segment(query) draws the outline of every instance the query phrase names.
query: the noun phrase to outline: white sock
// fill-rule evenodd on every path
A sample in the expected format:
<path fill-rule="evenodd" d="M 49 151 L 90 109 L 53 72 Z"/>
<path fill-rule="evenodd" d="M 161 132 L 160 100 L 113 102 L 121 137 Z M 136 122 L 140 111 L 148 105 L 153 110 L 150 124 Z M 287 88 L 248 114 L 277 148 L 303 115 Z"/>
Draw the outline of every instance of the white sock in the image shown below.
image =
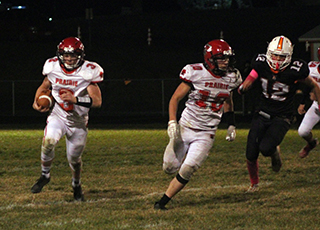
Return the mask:
<path fill-rule="evenodd" d="M 46 178 L 50 178 L 50 172 L 48 172 L 42 171 L 42 176 L 43 174 Z"/>
<path fill-rule="evenodd" d="M 79 180 L 75 180 L 73 177 L 72 179 L 72 187 L 76 187 L 81 185 L 81 181 Z"/>

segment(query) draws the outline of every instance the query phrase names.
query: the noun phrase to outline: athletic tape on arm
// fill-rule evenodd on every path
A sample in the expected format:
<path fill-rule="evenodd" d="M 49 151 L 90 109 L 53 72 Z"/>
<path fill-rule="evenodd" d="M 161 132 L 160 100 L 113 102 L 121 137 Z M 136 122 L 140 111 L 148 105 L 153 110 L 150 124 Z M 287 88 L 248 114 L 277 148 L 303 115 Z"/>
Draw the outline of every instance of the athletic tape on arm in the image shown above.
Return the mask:
<path fill-rule="evenodd" d="M 77 101 L 76 104 L 80 106 L 84 106 L 85 107 L 90 108 L 92 104 L 92 98 L 90 97 L 76 97 Z"/>

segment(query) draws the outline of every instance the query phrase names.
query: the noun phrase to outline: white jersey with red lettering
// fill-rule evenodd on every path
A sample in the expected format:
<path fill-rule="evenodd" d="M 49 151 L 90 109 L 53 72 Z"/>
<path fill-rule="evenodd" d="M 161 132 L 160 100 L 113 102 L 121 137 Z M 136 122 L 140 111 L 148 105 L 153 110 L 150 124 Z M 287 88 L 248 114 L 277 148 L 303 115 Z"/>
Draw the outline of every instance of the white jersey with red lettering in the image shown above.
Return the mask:
<path fill-rule="evenodd" d="M 62 89 L 68 90 L 76 97 L 85 97 L 89 98 L 89 95 L 87 91 L 87 87 L 92 83 L 97 83 L 103 81 L 103 70 L 101 66 L 96 63 L 85 60 L 83 64 L 72 72 L 68 74 L 63 71 L 61 67 L 57 57 L 54 57 L 47 60 L 44 65 L 43 69 L 42 74 L 48 77 L 48 79 L 51 83 L 52 87 L 52 94 L 56 102 L 53 108 L 51 114 L 58 116 L 62 120 L 69 126 L 77 126 L 77 124 L 82 124 L 88 122 L 88 113 L 90 108 L 85 107 L 74 104 L 70 104 L 62 101 L 59 95 L 60 95 Z"/>
<path fill-rule="evenodd" d="M 179 124 L 193 129 L 204 130 L 214 130 L 220 123 L 223 112 L 223 104 L 226 99 L 230 97 L 231 91 L 237 88 L 242 82 L 241 74 L 236 68 L 233 72 L 228 72 L 224 77 L 216 76 L 207 70 L 201 62 L 196 64 L 190 64 L 185 66 L 180 73 L 180 78 L 185 82 L 191 85 L 192 88 L 186 103 L 186 107 L 183 112 L 180 119 Z"/>
<path fill-rule="evenodd" d="M 319 108 L 318 102 L 314 100 L 311 106 L 306 113 L 300 125 L 299 124 L 298 132 L 300 136 L 308 136 L 312 130 L 315 125 L 320 121 Z M 312 61 L 308 63 L 309 70 L 309 74 L 318 84 L 320 87 L 320 71 L 319 73 L 320 67 L 320 62 L 318 61 Z"/>
<path fill-rule="evenodd" d="M 320 62 L 318 61 L 312 61 L 308 63 L 309 70 L 309 74 L 312 78 L 316 79 L 315 80 L 319 85 L 320 87 L 320 77 L 319 68 Z"/>
<path fill-rule="evenodd" d="M 318 61 L 312 61 L 308 63 L 309 71 L 309 75 L 316 81 L 319 86 L 320 86 L 320 72 L 319 74 L 320 66 L 320 62 Z M 313 104 L 315 104 L 315 106 L 318 106 L 318 102 L 317 101 L 313 101 Z"/>

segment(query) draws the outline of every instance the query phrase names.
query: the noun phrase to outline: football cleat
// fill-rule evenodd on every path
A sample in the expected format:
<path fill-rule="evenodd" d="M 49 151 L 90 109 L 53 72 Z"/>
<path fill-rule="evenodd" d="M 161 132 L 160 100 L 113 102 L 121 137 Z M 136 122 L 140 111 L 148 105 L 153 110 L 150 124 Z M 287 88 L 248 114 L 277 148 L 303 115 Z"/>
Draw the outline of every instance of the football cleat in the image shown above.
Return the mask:
<path fill-rule="evenodd" d="M 43 187 L 50 182 L 50 178 L 51 177 L 47 178 L 43 175 L 41 175 L 41 176 L 33 186 L 32 185 L 31 192 L 34 193 L 40 193 Z"/>
<path fill-rule="evenodd" d="M 315 139 L 310 143 L 308 143 L 305 147 L 300 150 L 299 155 L 300 158 L 306 158 L 304 157 L 308 156 L 309 152 L 316 147 L 319 143 L 318 139 L 317 138 Z"/>
<path fill-rule="evenodd" d="M 259 191 L 259 185 L 257 184 L 251 184 L 251 185 L 247 190 L 245 193 L 253 193 Z"/>
<path fill-rule="evenodd" d="M 273 155 L 271 155 L 272 170 L 275 172 L 279 172 L 281 168 L 282 164 L 280 156 L 280 148 L 278 145 L 275 152 Z"/>
<path fill-rule="evenodd" d="M 154 209 L 157 210 L 161 210 L 165 211 L 168 210 L 165 206 L 159 204 L 161 203 L 157 202 L 154 204 Z"/>
<path fill-rule="evenodd" d="M 74 200 L 77 201 L 84 201 L 84 197 L 82 191 L 81 185 L 76 185 L 78 186 L 74 186 L 72 187 L 73 189 Z"/>

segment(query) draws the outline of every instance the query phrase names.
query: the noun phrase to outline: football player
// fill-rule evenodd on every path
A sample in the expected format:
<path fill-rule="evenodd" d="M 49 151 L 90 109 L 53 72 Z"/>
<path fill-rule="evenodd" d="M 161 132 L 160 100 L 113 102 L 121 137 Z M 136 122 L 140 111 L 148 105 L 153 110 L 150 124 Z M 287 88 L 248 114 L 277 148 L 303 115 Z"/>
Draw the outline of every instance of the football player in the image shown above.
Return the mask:
<path fill-rule="evenodd" d="M 250 130 L 247 139 L 246 153 L 247 165 L 251 184 L 247 192 L 256 192 L 259 188 L 259 174 L 258 159 L 259 153 L 266 157 L 271 157 L 272 171 L 279 172 L 282 165 L 280 154 L 280 145 L 290 127 L 293 118 L 294 108 L 293 100 L 298 86 L 297 82 L 302 82 L 314 89 L 315 97 L 320 99 L 320 89 L 316 82 L 309 74 L 307 63 L 302 60 L 292 58 L 293 46 L 290 40 L 284 36 L 277 36 L 269 43 L 266 54 L 259 54 L 253 58 L 251 65 L 252 70 L 246 79 L 239 88 L 239 93 L 243 93 L 249 89 L 254 81 L 258 80 L 260 84 L 260 90 L 261 94 L 258 108 L 253 117 Z"/>
<path fill-rule="evenodd" d="M 168 135 L 170 140 L 164 153 L 163 160 L 163 169 L 166 173 L 171 174 L 178 172 L 169 185 L 165 193 L 161 199 L 155 203 L 154 208 L 164 210 L 168 209 L 165 206 L 171 199 L 175 195 L 184 188 L 192 176 L 200 167 L 206 159 L 215 139 L 215 135 L 223 113 L 229 125 L 226 138 L 229 141 L 233 141 L 236 137 L 232 95 L 232 90 L 236 89 L 242 82 L 240 72 L 234 66 L 234 52 L 227 42 L 223 40 L 213 40 L 204 45 L 204 63 L 189 64 L 184 67 L 179 75 L 182 81 L 175 91 L 170 100 L 169 105 L 169 110 Z M 188 99 L 179 121 L 177 119 L 177 111 L 179 102 L 188 94 Z"/>
<path fill-rule="evenodd" d="M 31 193 L 39 193 L 42 189 L 50 180 L 50 173 L 51 167 L 55 154 L 55 146 L 62 137 L 65 136 L 67 157 L 72 173 L 72 185 L 74 193 L 74 200 L 81 201 L 84 199 L 80 179 L 82 164 L 81 156 L 86 144 L 87 133 L 88 113 L 91 107 L 96 108 L 101 107 L 102 100 L 101 93 L 98 83 L 103 81 L 104 71 L 98 64 L 84 59 L 84 45 L 77 37 L 69 37 L 61 41 L 57 48 L 56 56 L 47 60 L 44 65 L 42 73 L 45 77 L 42 83 L 37 89 L 33 105 L 34 109 L 40 112 L 47 112 L 50 108 L 43 108 L 37 104 L 36 100 L 42 91 L 52 90 L 52 95 L 55 99 L 55 103 L 48 116 L 41 148 L 41 163 L 42 173 L 40 177 L 31 189 Z"/>
<path fill-rule="evenodd" d="M 310 91 L 310 98 L 313 102 L 311 106 L 306 113 L 298 129 L 298 133 L 307 143 L 307 145 L 302 148 L 299 153 L 299 156 L 302 158 L 306 157 L 312 149 L 313 149 L 319 144 L 318 139 L 313 137 L 312 130 L 313 128 L 320 120 L 319 105 L 317 100 L 316 100 L 314 92 Z M 318 61 L 312 61 L 307 64 L 309 65 L 308 66 L 310 71 L 310 76 L 315 79 L 319 86 L 320 84 L 320 62 Z M 299 106 L 298 109 L 298 113 L 302 115 L 303 114 L 305 113 L 305 106 L 304 99 Z M 318 60 L 320 60 L 320 48 L 318 48 Z M 305 96 L 308 93 L 304 92 Z"/>

